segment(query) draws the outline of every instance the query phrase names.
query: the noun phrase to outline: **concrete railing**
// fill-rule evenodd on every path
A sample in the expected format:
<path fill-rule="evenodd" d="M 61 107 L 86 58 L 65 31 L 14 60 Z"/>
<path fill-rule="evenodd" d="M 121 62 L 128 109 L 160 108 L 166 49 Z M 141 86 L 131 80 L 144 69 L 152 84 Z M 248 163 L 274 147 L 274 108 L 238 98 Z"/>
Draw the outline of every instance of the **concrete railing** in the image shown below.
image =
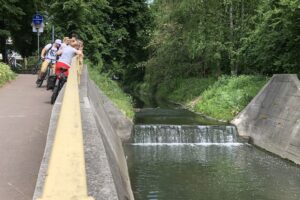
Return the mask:
<path fill-rule="evenodd" d="M 91 200 L 94 198 L 88 197 L 87 185 L 84 154 L 83 140 L 81 118 L 78 84 L 80 81 L 80 73 L 82 66 L 82 58 L 78 57 L 73 58 L 72 66 L 69 72 L 68 80 L 66 84 L 60 112 L 50 158 L 47 168 L 47 173 L 43 187 L 42 194 L 39 200 Z"/>

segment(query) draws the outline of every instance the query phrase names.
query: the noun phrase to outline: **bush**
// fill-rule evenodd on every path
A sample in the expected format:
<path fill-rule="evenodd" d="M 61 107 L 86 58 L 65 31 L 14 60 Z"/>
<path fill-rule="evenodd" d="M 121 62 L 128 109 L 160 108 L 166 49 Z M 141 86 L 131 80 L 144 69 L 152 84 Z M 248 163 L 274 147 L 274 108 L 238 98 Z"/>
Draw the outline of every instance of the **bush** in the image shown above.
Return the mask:
<path fill-rule="evenodd" d="M 5 64 L 0 62 L 0 86 L 4 85 L 7 82 L 15 78 L 16 76 L 16 74 L 11 70 L 9 66 Z"/>
<path fill-rule="evenodd" d="M 259 91 L 266 82 L 267 82 L 268 78 L 261 76 L 240 75 L 242 76 L 232 76 L 234 77 L 224 76 L 220 77 L 218 81 L 213 84 L 213 85 L 203 92 L 202 97 L 195 105 L 193 108 L 194 111 L 204 113 L 202 114 L 208 115 L 215 118 L 229 121 L 233 119 L 241 110 L 245 108 L 252 99 Z"/>

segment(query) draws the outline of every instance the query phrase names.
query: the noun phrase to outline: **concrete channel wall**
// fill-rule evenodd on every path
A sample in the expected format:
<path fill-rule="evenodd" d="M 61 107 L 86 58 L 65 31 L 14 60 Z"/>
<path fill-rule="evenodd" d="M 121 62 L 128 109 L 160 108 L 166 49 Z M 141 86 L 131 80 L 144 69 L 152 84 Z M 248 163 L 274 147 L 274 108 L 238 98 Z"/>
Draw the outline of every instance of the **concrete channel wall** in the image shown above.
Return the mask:
<path fill-rule="evenodd" d="M 130 182 L 126 160 L 125 155 L 122 144 L 122 140 L 126 140 L 130 138 L 133 123 L 126 118 L 103 93 L 95 84 L 93 81 L 88 78 L 87 85 L 87 92 L 90 103 L 93 110 L 94 115 L 97 127 L 101 134 L 109 164 L 119 200 L 133 200 L 134 198 Z"/>
<path fill-rule="evenodd" d="M 300 82 L 296 75 L 292 74 L 280 74 L 278 75 L 274 75 L 259 93 L 241 113 L 231 122 L 237 126 L 238 131 L 241 136 L 249 136 L 254 145 L 258 146 L 282 157 L 290 160 L 300 165 Z"/>
<path fill-rule="evenodd" d="M 127 140 L 131 136 L 132 122 L 125 117 L 88 77 L 87 69 L 84 67 L 81 77 L 80 92 L 80 102 L 81 116 L 84 145 L 84 150 L 86 173 L 87 177 L 88 195 L 92 197 L 96 200 L 132 200 L 134 199 L 131 187 L 125 156 L 122 145 L 122 140 Z M 64 89 L 60 94 L 53 107 L 48 133 L 47 142 L 36 185 L 33 200 L 35 200 L 42 195 L 50 157 L 54 139 L 62 101 L 64 93 Z"/>

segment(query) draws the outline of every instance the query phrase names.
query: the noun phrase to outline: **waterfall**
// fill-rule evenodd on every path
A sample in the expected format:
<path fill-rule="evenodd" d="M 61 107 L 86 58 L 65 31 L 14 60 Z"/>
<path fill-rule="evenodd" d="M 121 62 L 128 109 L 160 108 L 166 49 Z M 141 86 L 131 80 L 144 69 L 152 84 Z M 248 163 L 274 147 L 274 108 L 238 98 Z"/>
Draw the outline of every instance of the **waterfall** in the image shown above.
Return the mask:
<path fill-rule="evenodd" d="M 182 144 L 198 143 L 205 144 L 236 143 L 240 143 L 238 137 L 236 129 L 234 126 L 206 126 L 184 125 L 136 125 L 134 128 L 133 143 L 138 144 L 142 144 L 140 143 L 147 144 L 173 144 L 171 143 Z"/>

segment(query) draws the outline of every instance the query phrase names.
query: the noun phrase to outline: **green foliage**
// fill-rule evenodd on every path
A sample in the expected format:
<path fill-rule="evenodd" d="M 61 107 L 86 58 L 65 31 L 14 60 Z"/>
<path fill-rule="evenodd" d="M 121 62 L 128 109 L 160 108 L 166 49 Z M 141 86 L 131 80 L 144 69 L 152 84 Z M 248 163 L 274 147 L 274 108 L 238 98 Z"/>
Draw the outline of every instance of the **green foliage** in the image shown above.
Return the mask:
<path fill-rule="evenodd" d="M 115 104 L 128 118 L 132 120 L 134 115 L 132 100 L 130 96 L 124 93 L 117 83 L 108 78 L 105 74 L 100 74 L 99 71 L 99 67 L 97 66 L 94 67 L 92 64 L 89 64 L 89 74 L 91 79 L 95 81 L 95 82 L 98 86 Z"/>
<path fill-rule="evenodd" d="M 61 38 L 65 36 L 69 36 L 73 33 L 76 33 L 84 42 L 85 48 L 84 48 L 86 56 L 96 65 L 101 59 L 101 52 L 103 52 L 103 45 L 105 45 L 106 41 L 104 36 L 104 32 L 107 25 L 107 13 L 110 9 L 106 0 L 93 0 L 89 1 L 77 0 L 69 0 L 65 1 L 51 0 L 50 4 L 49 15 L 49 19 L 50 25 L 54 25 L 56 28 L 57 37 Z"/>
<path fill-rule="evenodd" d="M 3 56 L 4 62 L 6 62 L 6 49 L 6 40 L 11 34 L 13 32 L 19 29 L 20 25 L 19 21 L 24 14 L 25 14 L 21 8 L 17 5 L 21 2 L 18 0 L 0 0 L 0 48 L 0 52 L 1 52 Z"/>
<path fill-rule="evenodd" d="M 17 19 L 18 25 L 19 23 L 18 28 L 12 31 L 11 32 L 11 36 L 13 40 L 13 47 L 23 56 L 27 56 L 25 57 L 32 55 L 32 52 L 36 51 L 37 47 L 37 41 L 36 37 L 37 37 L 36 33 L 33 33 L 31 23 L 33 15 L 36 14 L 36 9 L 40 8 L 41 9 L 43 8 L 42 1 L 40 0 L 34 0 L 36 1 L 28 0 L 21 0 L 23 1 L 19 1 L 14 5 L 16 5 L 21 9 L 24 14 L 21 17 L 20 15 L 18 21 Z M 42 37 L 45 33 L 44 33 L 40 36 Z"/>
<path fill-rule="evenodd" d="M 57 27 L 57 32 L 60 37 L 73 32 L 78 34 L 81 39 L 85 42 L 85 55 L 96 65 L 103 61 L 103 66 L 102 71 L 110 75 L 115 75 L 122 79 L 123 84 L 128 86 L 129 82 L 142 81 L 144 68 L 136 65 L 147 59 L 147 52 L 144 48 L 147 44 L 149 40 L 149 29 L 151 26 L 151 14 L 147 3 L 143 0 L 69 0 L 65 1 L 51 0 L 50 13 L 49 21 Z"/>
<path fill-rule="evenodd" d="M 165 97 L 170 100 L 176 102 L 183 104 L 187 104 L 200 96 L 202 93 L 204 91 L 210 86 L 218 79 L 212 77 L 210 78 L 190 78 L 184 79 L 180 78 L 173 80 L 170 82 L 159 85 L 158 90 L 158 95 L 161 96 Z"/>
<path fill-rule="evenodd" d="M 105 55 L 103 55 L 104 61 L 104 69 L 109 73 L 118 75 L 122 80 L 123 85 L 127 86 L 133 82 L 141 81 L 143 77 L 144 69 L 143 65 L 137 65 L 137 64 L 146 60 L 149 53 L 144 48 L 148 43 L 150 39 L 150 35 L 149 30 L 152 25 L 152 16 L 148 7 L 148 4 L 143 0 L 108 0 L 112 12 L 109 15 L 109 26 L 105 33 L 107 41 L 106 52 L 109 52 Z"/>
<path fill-rule="evenodd" d="M 235 115 L 245 108 L 252 99 L 259 91 L 268 79 L 262 76 L 240 75 L 242 76 L 232 76 L 234 77 L 224 76 L 220 77 L 218 81 L 202 93 L 201 97 L 196 103 L 193 109 L 197 112 L 200 112 L 218 119 L 227 120 L 229 121 L 233 119 Z"/>
<path fill-rule="evenodd" d="M 244 65 L 248 66 L 248 70 L 251 72 L 256 72 L 270 75 L 274 73 L 296 73 L 300 74 L 299 66 L 300 62 L 299 52 L 300 48 L 299 44 L 300 38 L 300 20 L 299 22 L 300 14 L 300 0 L 268 0 L 261 3 L 256 15 L 253 19 L 253 24 L 254 28 L 244 40 L 242 52 L 243 55 Z"/>
<path fill-rule="evenodd" d="M 11 70 L 9 66 L 5 64 L 0 62 L 0 86 L 4 85 L 7 82 L 15 78 L 16 77 L 15 73 Z"/>
<path fill-rule="evenodd" d="M 146 65 L 146 74 L 149 74 L 147 81 L 155 85 L 160 84 L 161 81 L 167 80 L 171 80 L 176 77 L 205 77 L 214 74 L 219 75 L 222 73 L 237 73 L 240 58 L 239 53 L 240 45 L 240 41 L 249 29 L 249 21 L 253 15 L 259 0 L 253 0 L 248 1 L 238 0 L 220 1 L 178 0 L 168 1 L 162 0 L 155 0 L 151 10 L 155 13 L 155 27 L 149 48 L 152 52 L 150 59 Z"/>
<path fill-rule="evenodd" d="M 18 22 L 19 19 L 25 14 L 22 9 L 18 6 L 18 3 L 21 1 L 15 0 L 1 0 L 0 3 L 1 4 L 0 9 L 0 37 L 6 37 L 6 38 L 10 35 L 13 30 L 17 30 L 18 29 L 20 25 Z"/>
<path fill-rule="evenodd" d="M 300 58 L 298 55 L 299 49 L 300 19 L 300 0 L 269 0 L 261 1 L 253 0 L 249 1 L 241 0 L 214 1 L 180 0 L 167 1 L 163 0 L 156 0 L 152 6 L 152 10 L 155 15 L 155 26 L 149 48 L 151 52 L 150 60 L 146 64 L 146 81 L 152 83 L 153 86 L 158 85 L 162 82 L 171 80 L 177 77 L 203 77 L 213 74 L 219 75 L 232 73 L 233 74 L 251 74 L 261 73 L 269 75 L 276 73 L 299 73 Z"/>

